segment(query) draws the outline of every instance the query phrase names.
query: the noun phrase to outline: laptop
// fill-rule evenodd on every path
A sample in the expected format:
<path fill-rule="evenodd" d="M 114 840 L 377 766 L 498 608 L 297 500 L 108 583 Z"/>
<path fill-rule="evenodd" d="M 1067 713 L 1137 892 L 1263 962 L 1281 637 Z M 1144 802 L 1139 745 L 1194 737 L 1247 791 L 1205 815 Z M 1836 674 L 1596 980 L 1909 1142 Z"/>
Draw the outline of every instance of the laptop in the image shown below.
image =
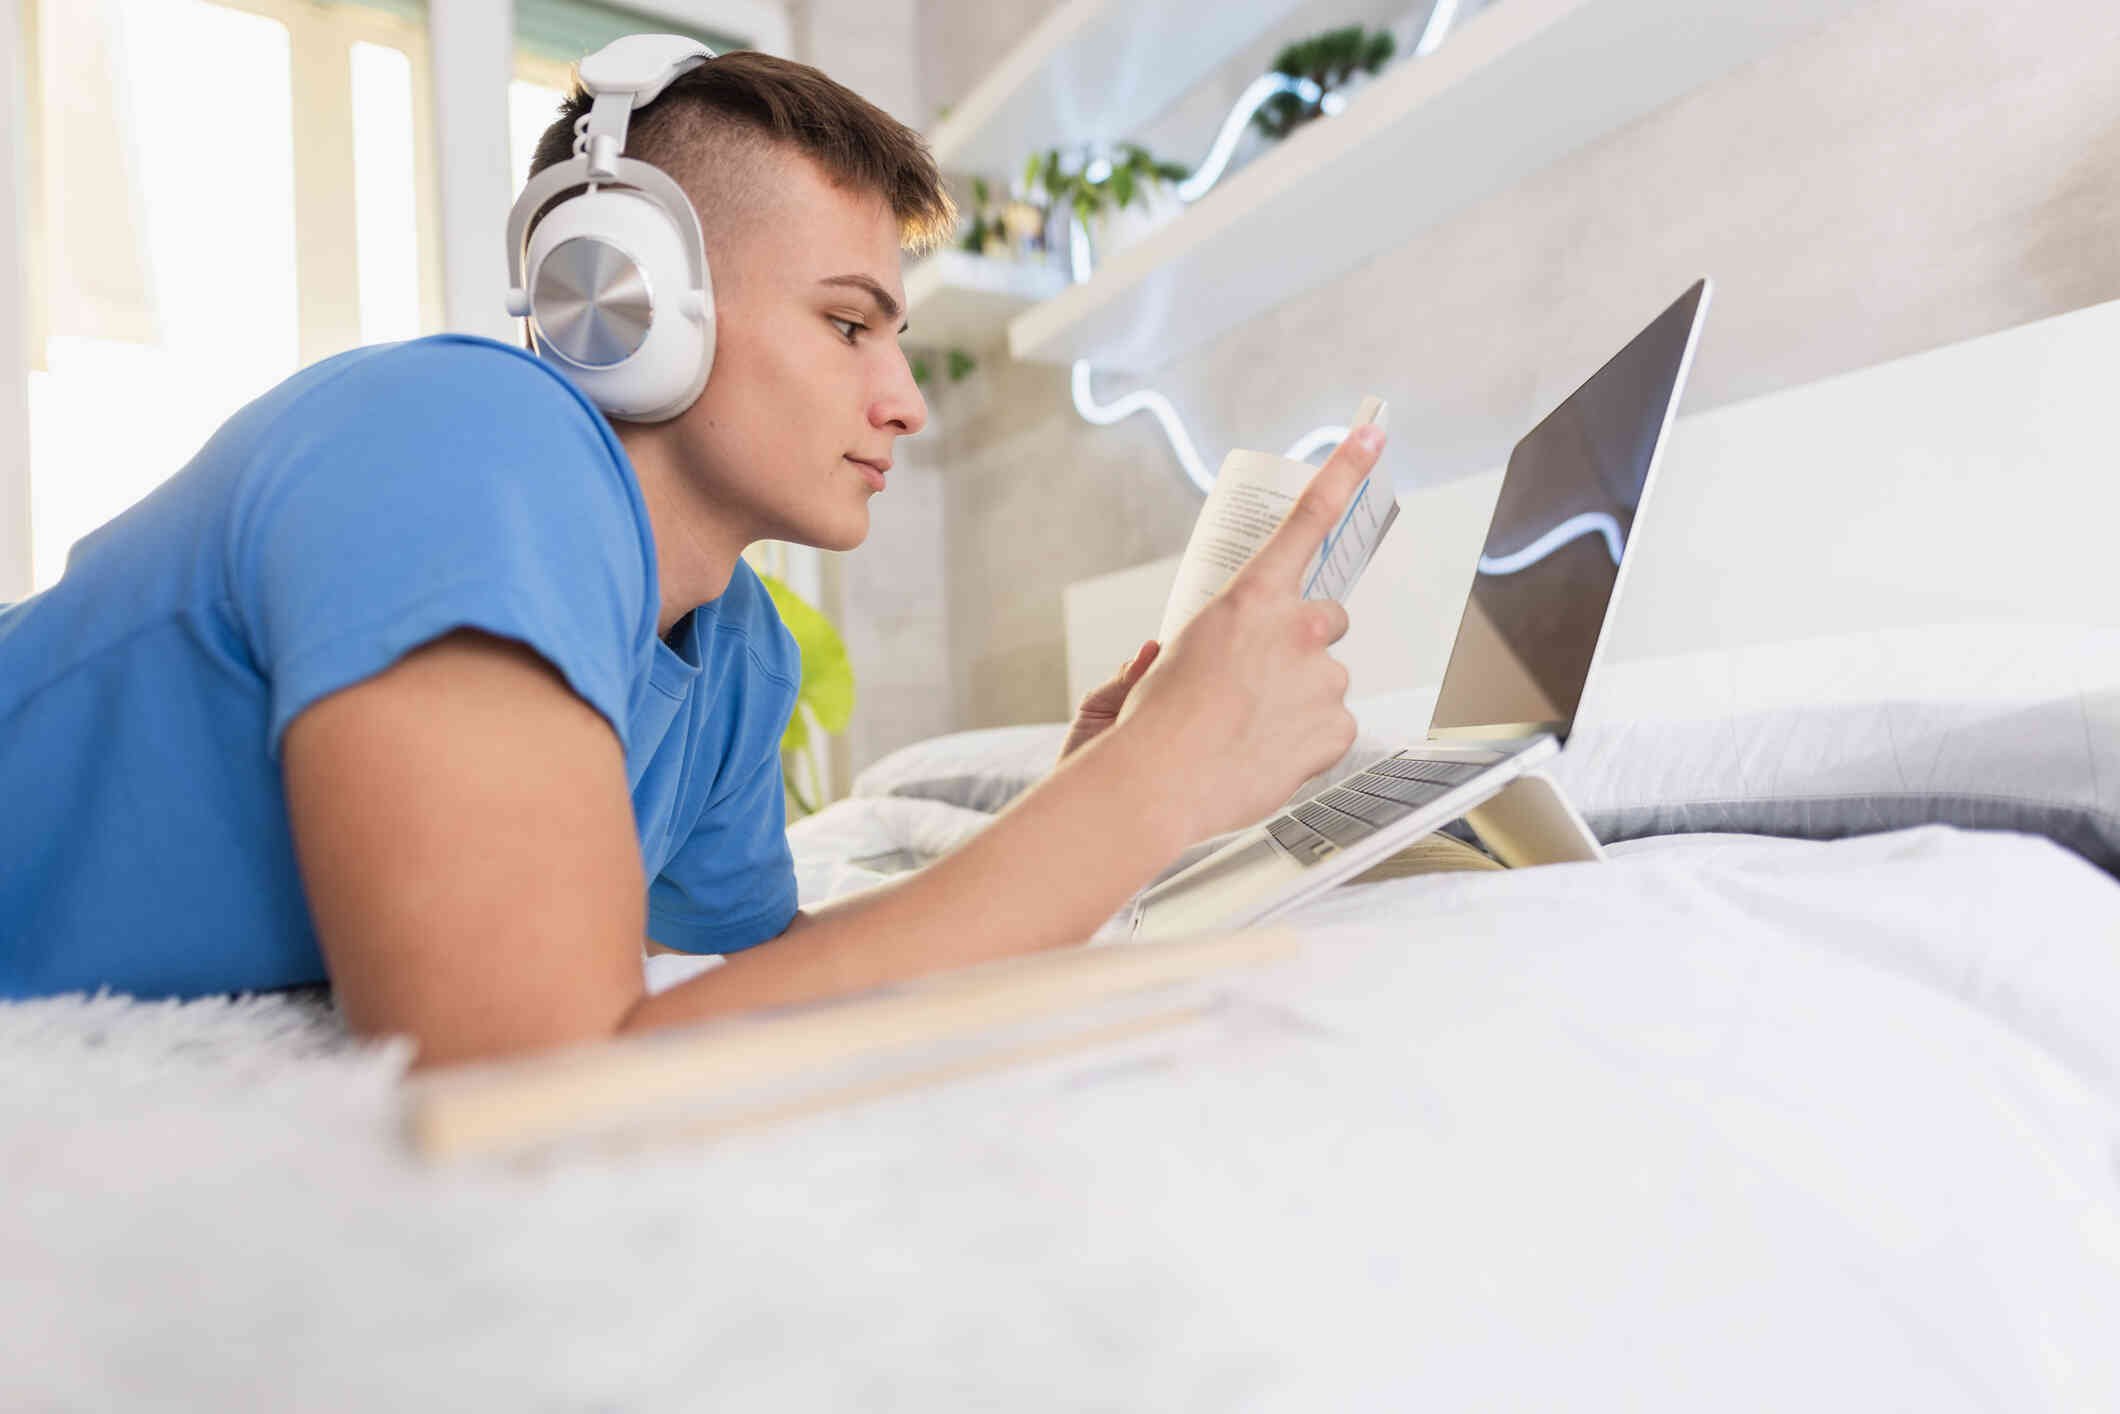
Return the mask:
<path fill-rule="evenodd" d="M 1672 304 L 1513 447 L 1425 740 L 1290 807 L 1145 892 L 1135 906 L 1133 937 L 1150 939 L 1262 922 L 1366 870 L 1450 822 L 1464 818 L 1505 864 L 1603 857 L 1595 838 L 1538 768 L 1566 743 L 1632 551 L 1635 527 L 1688 374 L 1712 287 L 1703 278 Z"/>

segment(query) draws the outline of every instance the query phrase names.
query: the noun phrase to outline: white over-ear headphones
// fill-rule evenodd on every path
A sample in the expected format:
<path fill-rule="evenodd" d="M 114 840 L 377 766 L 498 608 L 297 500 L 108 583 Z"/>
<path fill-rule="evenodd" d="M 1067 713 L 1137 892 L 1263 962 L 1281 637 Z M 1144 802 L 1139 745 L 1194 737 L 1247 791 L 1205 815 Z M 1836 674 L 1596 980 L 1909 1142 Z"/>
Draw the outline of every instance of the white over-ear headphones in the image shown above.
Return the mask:
<path fill-rule="evenodd" d="M 678 183 L 651 164 L 621 156 L 632 112 L 657 98 L 672 80 L 715 56 L 705 45 L 676 35 L 632 35 L 617 40 L 580 62 L 579 79 L 594 105 L 576 124 L 575 155 L 532 178 L 509 213 L 507 237 L 510 315 L 529 318 L 534 347 L 605 411 L 624 420 L 653 423 L 678 416 L 698 398 L 710 373 L 715 344 L 715 315 L 711 280 L 697 213 Z M 545 203 L 576 186 L 587 190 L 560 202 L 539 221 L 525 248 L 525 228 Z"/>

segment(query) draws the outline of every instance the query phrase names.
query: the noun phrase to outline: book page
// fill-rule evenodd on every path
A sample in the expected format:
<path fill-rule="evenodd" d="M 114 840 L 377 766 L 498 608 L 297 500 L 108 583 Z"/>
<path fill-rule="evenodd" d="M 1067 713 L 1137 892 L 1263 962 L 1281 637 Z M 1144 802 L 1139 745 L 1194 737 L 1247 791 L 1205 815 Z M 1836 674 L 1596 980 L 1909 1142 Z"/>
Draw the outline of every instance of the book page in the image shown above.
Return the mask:
<path fill-rule="evenodd" d="M 1226 457 L 1189 538 L 1157 637 L 1168 644 L 1276 530 L 1316 470 L 1309 465 L 1262 453 L 1235 450 Z"/>
<path fill-rule="evenodd" d="M 1275 531 L 1319 468 L 1270 454 L 1239 450 L 1227 455 L 1188 541 L 1158 632 L 1159 642 L 1169 643 Z M 1359 487 L 1340 521 L 1303 574 L 1303 597 L 1345 600 L 1399 510 L 1389 480 L 1372 475 Z"/>
<path fill-rule="evenodd" d="M 1374 474 L 1360 485 L 1339 523 L 1320 551 L 1305 582 L 1304 599 L 1329 599 L 1343 603 L 1398 514 L 1398 503 L 1388 484 L 1380 488 Z"/>

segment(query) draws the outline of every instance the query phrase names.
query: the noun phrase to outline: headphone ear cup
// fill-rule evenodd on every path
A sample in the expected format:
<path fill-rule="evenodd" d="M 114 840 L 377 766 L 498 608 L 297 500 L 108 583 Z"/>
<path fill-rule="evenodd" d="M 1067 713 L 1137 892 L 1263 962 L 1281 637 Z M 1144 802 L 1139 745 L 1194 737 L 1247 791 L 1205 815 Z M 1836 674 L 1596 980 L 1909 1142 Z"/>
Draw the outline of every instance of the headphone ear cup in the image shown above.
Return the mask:
<path fill-rule="evenodd" d="M 538 352 L 608 414 L 627 421 L 654 422 L 676 417 L 697 399 L 709 376 L 715 339 L 711 281 L 704 291 L 693 291 L 687 254 L 688 236 L 659 204 L 627 189 L 607 186 L 568 198 L 548 212 L 533 231 L 525 263 L 529 318 Z"/>

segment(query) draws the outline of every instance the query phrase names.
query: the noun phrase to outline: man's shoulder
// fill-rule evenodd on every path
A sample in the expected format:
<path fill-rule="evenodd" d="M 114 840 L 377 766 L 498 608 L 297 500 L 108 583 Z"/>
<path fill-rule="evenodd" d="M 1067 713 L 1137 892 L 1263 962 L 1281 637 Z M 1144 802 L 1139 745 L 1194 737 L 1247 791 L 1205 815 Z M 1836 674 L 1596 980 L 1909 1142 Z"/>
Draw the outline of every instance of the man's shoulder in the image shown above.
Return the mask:
<path fill-rule="evenodd" d="M 246 428 L 231 424 L 236 450 L 257 487 L 341 472 L 381 494 L 401 489 L 391 483 L 411 475 L 423 490 L 445 501 L 451 490 L 498 482 L 518 494 L 634 500 L 629 462 L 608 421 L 569 381 L 529 352 L 477 336 L 446 334 L 358 349 L 312 366 L 290 380 Z M 596 466 L 602 474 L 583 475 L 584 463 Z M 630 503 L 626 509 L 637 519 L 643 508 Z"/>
<path fill-rule="evenodd" d="M 317 413 L 350 406 L 363 409 L 381 401 L 403 411 L 454 413 L 475 417 L 504 412 L 520 419 L 561 417 L 606 426 L 592 403 L 559 372 L 527 350 L 474 335 L 445 333 L 389 344 L 366 346 L 311 366 L 289 382 L 290 407 Z"/>
<path fill-rule="evenodd" d="M 516 593 L 578 598 L 611 588 L 630 637 L 632 611 L 646 604 L 652 626 L 653 532 L 628 460 L 609 425 L 562 377 L 519 349 L 469 336 L 444 335 L 354 351 L 308 369 L 263 417 L 236 428 L 216 456 L 232 470 L 227 515 L 228 578 L 240 603 L 262 587 L 335 581 L 370 586 L 395 577 L 406 593 L 438 591 L 457 579 L 511 585 Z"/>

